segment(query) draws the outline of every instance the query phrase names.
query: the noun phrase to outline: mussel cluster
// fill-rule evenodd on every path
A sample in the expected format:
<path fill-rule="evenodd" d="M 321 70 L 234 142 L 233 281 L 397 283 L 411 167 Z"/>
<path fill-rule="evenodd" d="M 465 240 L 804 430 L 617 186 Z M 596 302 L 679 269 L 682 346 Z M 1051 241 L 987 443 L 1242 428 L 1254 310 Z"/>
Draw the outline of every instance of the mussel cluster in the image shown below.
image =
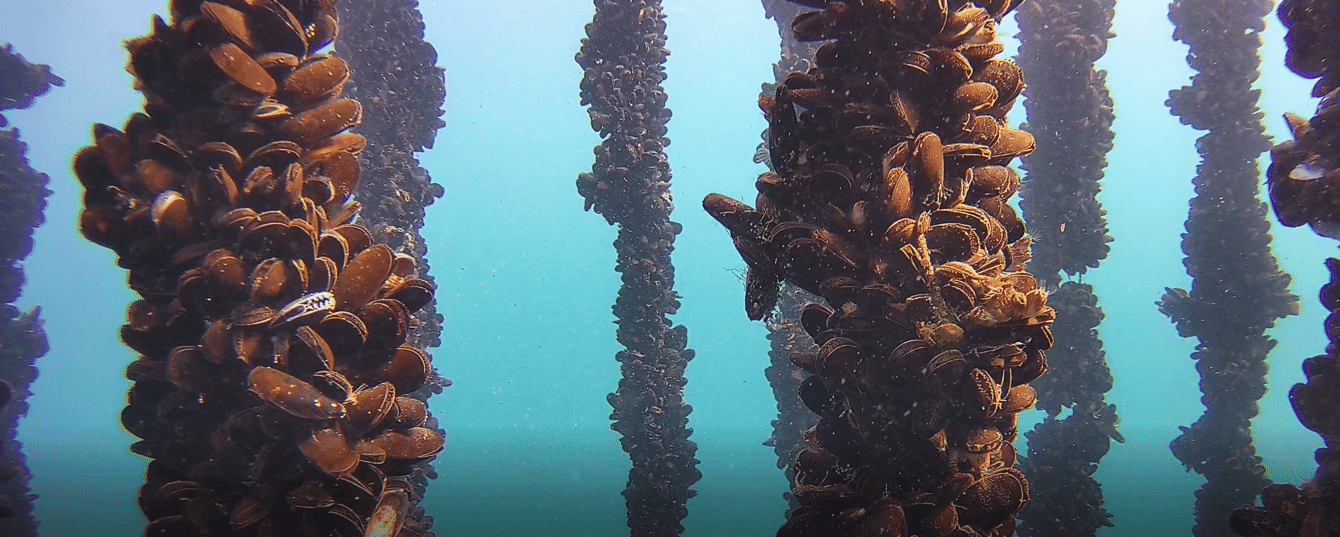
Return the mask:
<path fill-rule="evenodd" d="M 1293 137 L 1271 148 L 1272 163 L 1266 172 L 1273 210 L 1281 223 L 1290 228 L 1307 224 L 1319 234 L 1340 239 L 1340 202 L 1335 185 L 1340 178 L 1340 68 L 1340 52 L 1333 46 L 1340 30 L 1340 4 L 1332 0 L 1283 0 L 1276 11 L 1287 30 L 1286 66 L 1300 76 L 1317 80 L 1311 95 L 1321 98 L 1316 115 L 1310 120 L 1291 113 L 1284 116 Z M 1340 299 L 1340 259 L 1332 258 L 1325 261 L 1331 280 L 1320 289 L 1320 302 L 1330 313 L 1325 322 L 1326 354 L 1306 359 L 1302 365 L 1307 382 L 1294 385 L 1289 394 L 1291 404 L 1302 425 L 1322 436 L 1325 446 L 1313 454 L 1318 467 L 1313 479 L 1299 487 L 1291 484 L 1276 484 L 1265 487 L 1261 494 L 1261 507 L 1240 507 L 1231 514 L 1230 527 L 1238 535 L 1254 537 L 1311 537 L 1340 535 L 1340 451 L 1340 424 L 1336 411 L 1340 406 Z"/>
<path fill-rule="evenodd" d="M 37 376 L 36 360 L 48 353 L 49 347 L 39 306 L 21 314 L 11 304 L 0 306 L 5 315 L 0 320 L 0 422 L 4 428 L 0 438 L 0 535 L 16 537 L 36 537 L 38 524 L 32 515 L 33 501 L 37 496 L 31 493 L 29 482 L 32 476 L 26 464 L 26 456 L 18 436 L 18 425 L 21 417 L 27 415 L 29 407 L 27 397 L 31 394 L 30 387 Z"/>
<path fill-rule="evenodd" d="M 1114 15 L 1114 0 L 1033 0 L 1023 5 L 1016 17 L 1019 24 L 1019 62 L 1030 82 L 1024 93 L 1028 119 L 1024 128 L 1038 135 L 1037 151 L 1023 158 L 1021 166 L 1027 173 L 1019 204 L 1033 236 L 1030 270 L 1052 293 L 1048 300 L 1059 316 L 1052 329 L 1058 343 L 1048 357 L 1054 372 L 1035 381 L 1039 405 L 1049 416 L 1032 431 L 1025 433 L 1030 445 L 1020 464 L 1032 483 L 1033 501 L 1020 514 L 1019 534 L 1026 537 L 1094 535 L 1099 527 L 1112 525 L 1103 507 L 1102 487 L 1092 476 L 1115 433 L 1115 408 L 1105 403 L 1104 395 L 1113 385 L 1096 327 L 1104 316 L 1091 286 L 1077 281 L 1063 281 L 1064 274 L 1081 275 L 1107 257 L 1111 238 L 1098 195 L 1113 140 L 1113 104 L 1106 85 L 1106 71 L 1095 68 L 1095 62 L 1105 53 Z M 1098 420 L 1092 417 L 1099 409 L 1106 419 Z M 1060 417 L 1063 408 L 1074 408 L 1066 417 Z"/>
<path fill-rule="evenodd" d="M 1017 16 L 1020 26 L 1020 64 L 1028 75 L 1029 86 L 1025 92 L 1029 130 L 1038 134 L 1038 151 L 1021 160 L 1029 181 L 1021 194 L 1020 208 L 1028 219 L 1034 240 L 1031 271 L 1041 280 L 1055 286 L 1059 280 L 1057 273 L 1083 274 L 1107 256 L 1111 239 L 1102 206 L 1097 199 L 1106 164 L 1106 154 L 1113 148 L 1113 103 L 1106 86 L 1106 71 L 1095 69 L 1094 62 L 1105 54 L 1114 12 L 1114 0 L 1042 0 L 1025 3 Z"/>
<path fill-rule="evenodd" d="M 49 347 L 40 317 L 41 307 L 36 307 L 25 313 L 13 305 L 20 295 L 25 281 L 22 262 L 33 250 L 33 231 L 44 222 L 49 177 L 31 167 L 26 157 L 27 145 L 22 142 L 18 128 L 0 130 L 0 424 L 3 428 L 0 434 L 0 535 L 25 537 L 37 535 L 37 524 L 31 515 L 33 495 L 29 493 L 29 474 L 17 431 L 19 418 L 27 414 L 29 387 L 38 374 L 34 362 L 46 353 Z M 0 52 L 0 112 L 15 108 L 26 108 L 53 86 L 63 85 L 63 79 L 51 73 L 50 66 L 29 63 L 7 44 Z M 0 113 L 0 128 L 8 123 Z"/>
<path fill-rule="evenodd" d="M 1291 484 L 1275 484 L 1265 487 L 1261 494 L 1261 507 L 1242 507 L 1233 511 L 1229 524 L 1235 534 L 1248 537 L 1316 537 L 1340 535 L 1340 413 L 1335 412 L 1340 406 L 1340 291 L 1340 259 L 1330 258 L 1325 262 L 1331 278 L 1320 290 L 1320 301 L 1330 314 L 1326 321 L 1325 331 L 1329 342 L 1325 354 L 1306 359 L 1302 366 L 1306 382 L 1293 385 L 1289 393 L 1290 402 L 1301 424 L 1322 436 L 1325 445 L 1313 454 L 1318 468 L 1312 480 L 1305 482 L 1301 488 Z"/>
<path fill-rule="evenodd" d="M 15 52 L 12 44 L 6 43 L 0 50 L 0 72 L 6 76 L 0 77 L 0 110 L 29 108 L 36 98 L 44 94 L 53 86 L 64 86 L 64 80 L 51 72 L 50 66 L 42 64 L 34 64 L 25 60 L 22 55 Z M 7 120 L 0 114 L 0 127 L 7 126 Z"/>
<path fill-rule="evenodd" d="M 761 106 L 769 121 L 770 153 L 774 170 L 758 178 L 756 208 L 715 193 L 703 200 L 705 209 L 728 229 L 747 266 L 746 313 L 758 319 L 772 309 L 781 279 L 824 298 L 803 308 L 799 318 L 820 351 L 791 356 L 810 376 L 801 384 L 800 397 L 820 418 L 795 461 L 797 508 L 778 535 L 1011 535 L 1015 515 L 1029 500 L 1028 480 L 1014 466 L 1018 413 L 1034 406 L 1035 392 L 1028 384 L 1044 372 L 1054 316 L 1045 292 L 1022 267 L 1030 255 L 1023 222 L 1006 202 L 1017 190 L 1019 179 L 1008 163 L 1034 149 L 1031 135 L 1009 127 L 1003 118 L 1025 85 L 1019 67 L 996 56 L 1005 48 L 995 35 L 995 23 L 1013 7 L 1008 0 L 977 4 L 962 1 L 886 2 L 877 0 L 817 1 L 796 1 L 815 10 L 796 17 L 791 26 L 798 41 L 828 41 L 816 51 L 815 68 L 791 74 Z"/>
<path fill-rule="evenodd" d="M 427 261 L 427 245 L 419 230 L 423 229 L 426 208 L 445 192 L 442 185 L 433 182 L 427 169 L 420 166 L 415 154 L 432 147 L 438 130 L 446 124 L 440 117 L 445 96 L 445 71 L 436 65 L 438 52 L 424 38 L 424 23 L 416 0 L 364 0 L 336 4 L 342 20 L 359 20 L 359 25 L 343 27 L 336 46 L 356 76 L 346 85 L 345 93 L 367 107 L 359 130 L 369 141 L 358 156 L 362 174 L 356 193 L 364 203 L 362 215 L 374 237 L 397 251 L 414 255 L 425 280 L 432 281 Z M 409 341 L 426 348 L 439 347 L 442 318 L 432 302 L 413 315 L 421 326 Z M 443 378 L 429 382 L 434 392 L 441 392 Z"/>
<path fill-rule="evenodd" d="M 1188 62 L 1195 72 L 1189 85 L 1170 91 L 1166 104 L 1182 123 L 1207 132 L 1195 142 L 1201 160 L 1192 179 L 1195 189 L 1182 238 L 1183 263 L 1192 279 L 1191 290 L 1171 289 L 1156 303 L 1175 325 L 1180 336 L 1198 338 L 1191 358 L 1196 361 L 1206 413 L 1171 442 L 1170 449 L 1186 468 L 1206 476 L 1206 483 L 1196 494 L 1196 523 L 1192 533 L 1198 537 L 1228 534 L 1228 515 L 1238 506 L 1252 502 L 1256 493 L 1269 483 L 1262 461 L 1254 449 L 1250 422 L 1258 413 L 1257 401 L 1265 394 L 1266 358 L 1276 342 L 1265 334 L 1277 319 L 1298 313 L 1298 299 L 1288 291 L 1291 276 L 1281 271 L 1271 249 L 1270 227 L 1260 194 L 1257 160 L 1270 146 L 1257 102 L 1261 91 L 1252 87 L 1259 74 L 1261 36 L 1270 7 L 1269 1 L 1176 0 L 1169 5 L 1169 17 L 1175 26 L 1173 38 L 1189 45 Z"/>
<path fill-rule="evenodd" d="M 75 155 L 74 170 L 86 190 L 80 224 L 85 238 L 115 251 L 140 299 L 130 305 L 121 340 L 141 356 L 126 369 L 133 384 L 121 422 L 140 439 L 131 450 L 152 460 L 138 501 L 149 522 L 145 535 L 431 535 L 408 477 L 414 464 L 438 454 L 444 437 L 425 427 L 427 408 L 422 402 L 402 395 L 419 389 L 433 370 L 426 352 L 405 342 L 413 326 L 410 315 L 433 299 L 433 285 L 417 277 L 414 259 L 377 242 L 357 220 L 360 205 L 349 198 L 360 178 L 355 155 L 365 143 L 361 135 L 343 132 L 359 123 L 363 109 L 357 101 L 339 97 L 350 74 L 344 60 L 318 52 L 335 38 L 339 28 L 332 0 L 263 0 L 208 2 L 182 0 L 172 3 L 172 24 L 155 17 L 153 35 L 129 41 L 130 69 L 146 99 L 144 112 L 132 115 L 121 130 L 99 124 L 93 127 L 94 144 Z"/>
<path fill-rule="evenodd" d="M 675 237 L 683 227 L 669 218 L 674 206 L 670 191 L 671 171 L 665 150 L 669 143 L 667 124 L 671 116 L 664 89 L 666 50 L 665 15 L 659 0 L 594 0 L 595 12 L 575 60 L 584 71 L 580 86 L 581 105 L 587 105 L 592 127 L 603 139 L 594 149 L 595 159 L 590 173 L 581 173 L 575 184 L 587 210 L 593 210 L 619 229 L 614 245 L 617 257 L 615 270 L 621 274 L 621 285 L 613 310 L 618 327 L 615 339 L 624 347 L 615 355 L 623 374 L 616 392 L 608 395 L 613 430 L 620 433 L 622 447 L 633 463 L 624 493 L 629 525 L 633 537 L 678 535 L 684 531 L 681 522 L 687 515 L 687 501 L 697 493 L 690 488 L 701 476 L 687 419 L 693 408 L 684 401 L 685 369 L 696 353 L 688 347 L 687 328 L 673 325 L 668 318 L 680 308 L 679 295 L 673 290 L 675 271 L 671 259 Z"/>
<path fill-rule="evenodd" d="M 783 471 L 791 487 L 797 483 L 793 462 L 798 454 L 807 447 L 804 441 L 805 432 L 816 425 L 818 417 L 807 408 L 799 396 L 799 387 L 806 377 L 805 372 L 793 363 L 790 356 L 797 352 L 816 353 L 819 349 L 801 326 L 799 315 L 805 305 L 817 298 L 801 289 L 783 282 L 775 314 L 768 318 L 765 323 L 768 330 L 769 350 L 769 364 L 764 373 L 772 389 L 778 412 L 777 418 L 771 421 L 773 432 L 763 445 L 772 447 L 777 459 L 777 467 Z M 788 512 L 800 506 L 795 496 L 788 490 L 782 494 L 789 507 Z"/>
<path fill-rule="evenodd" d="M 788 489 L 782 496 L 788 503 L 788 513 L 801 505 L 789 489 L 796 484 L 793 462 L 797 454 L 806 448 L 803 440 L 804 432 L 814 426 L 818 419 L 799 398 L 798 389 L 806 374 L 789 359 L 794 352 L 817 352 L 818 348 L 801 326 L 799 315 L 803 305 L 819 299 L 802 289 L 783 282 L 779 288 L 776 303 L 770 315 L 765 315 L 769 344 L 769 365 L 764 372 L 776 400 L 777 418 L 771 421 L 773 432 L 764 444 L 772 448 L 777 458 L 777 467 L 783 470 L 788 482 Z M 761 96 L 771 98 L 792 71 L 808 71 L 812 66 L 815 43 L 796 41 L 792 35 L 790 22 L 808 8 L 785 0 L 762 0 L 765 16 L 776 23 L 779 37 L 779 57 L 772 67 L 774 80 L 763 83 Z M 768 128 L 761 131 L 762 142 L 756 148 L 753 161 L 771 168 L 771 157 L 768 147 Z"/>
<path fill-rule="evenodd" d="M 1115 405 L 1099 403 L 1088 403 L 1076 407 L 1071 415 L 1064 419 L 1048 418 L 1023 435 L 1028 439 L 1027 455 L 1020 458 L 1020 468 L 1028 477 L 1033 495 L 1032 502 L 1020 513 L 1019 536 L 1069 536 L 1096 535 L 1100 527 L 1112 527 L 1111 515 L 1104 507 L 1102 485 L 1091 476 L 1100 468 L 1098 462 L 1109 452 L 1112 436 L 1117 436 Z"/>
<path fill-rule="evenodd" d="M 1285 0 L 1279 6 L 1278 15 L 1288 30 L 1286 64 L 1294 73 L 1309 79 L 1317 79 L 1311 96 L 1320 98 L 1316 113 L 1310 120 L 1291 113 L 1284 116 L 1294 139 L 1274 146 L 1267 174 L 1271 201 L 1276 215 L 1283 225 L 1294 228 L 1308 223 L 1317 234 L 1340 239 L 1340 67 L 1340 52 L 1333 45 L 1340 36 L 1340 3 L 1333 0 Z"/>

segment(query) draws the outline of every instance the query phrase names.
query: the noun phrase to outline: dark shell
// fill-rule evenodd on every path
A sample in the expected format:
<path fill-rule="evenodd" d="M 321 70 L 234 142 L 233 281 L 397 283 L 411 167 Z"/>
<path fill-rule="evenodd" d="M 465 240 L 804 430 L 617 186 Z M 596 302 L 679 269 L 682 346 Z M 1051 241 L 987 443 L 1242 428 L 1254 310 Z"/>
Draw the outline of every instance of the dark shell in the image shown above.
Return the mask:
<path fill-rule="evenodd" d="M 394 407 L 396 395 L 396 391 L 393 385 L 386 381 L 373 387 L 356 391 L 345 404 L 348 415 L 345 421 L 345 431 L 355 437 L 360 437 L 367 432 L 377 427 L 390 414 Z"/>
<path fill-rule="evenodd" d="M 231 43 L 226 43 L 210 49 L 209 53 L 216 66 L 231 79 L 243 87 L 256 93 L 267 96 L 273 94 L 277 89 L 277 85 L 274 80 L 263 67 L 250 57 L 246 52 L 236 45 Z"/>
<path fill-rule="evenodd" d="M 322 337 L 335 351 L 339 362 L 350 358 L 360 352 L 369 335 L 368 329 L 364 322 L 355 314 L 348 312 L 336 311 L 324 317 L 315 329 Z"/>
<path fill-rule="evenodd" d="M 367 522 L 364 537 L 395 537 L 400 534 L 405 523 L 411 503 L 408 493 L 402 490 L 387 490 L 380 497 L 377 504 Z"/>
<path fill-rule="evenodd" d="M 365 344 L 365 349 L 376 350 L 382 350 L 395 348 L 405 342 L 410 326 L 410 314 L 407 308 L 397 300 L 379 299 L 368 304 L 358 314 L 368 329 L 368 338 Z"/>
<path fill-rule="evenodd" d="M 268 367 L 256 367 L 248 374 L 248 384 L 251 391 L 276 407 L 294 416 L 314 420 L 321 420 L 344 417 L 345 412 L 343 406 L 327 397 L 310 384 L 281 371 Z"/>
<path fill-rule="evenodd" d="M 334 135 L 361 123 L 363 108 L 358 101 L 350 99 L 342 99 L 329 102 L 313 109 L 305 111 L 286 120 L 277 127 L 276 134 L 304 146 Z"/>
<path fill-rule="evenodd" d="M 392 250 L 386 245 L 378 244 L 363 251 L 349 261 L 340 273 L 331 291 L 335 296 L 338 308 L 344 311 L 357 311 L 375 297 L 390 274 L 392 262 L 394 257 Z"/>
<path fill-rule="evenodd" d="M 388 457 L 394 459 L 419 459 L 433 456 L 440 452 L 444 445 L 444 438 L 433 430 L 420 427 L 415 427 L 404 431 L 388 430 L 369 441 L 386 451 Z"/>
<path fill-rule="evenodd" d="M 347 63 L 341 58 L 330 56 L 310 59 L 283 80 L 283 85 L 277 97 L 285 102 L 300 108 L 306 104 L 313 103 L 338 93 L 349 79 L 351 74 Z"/>
<path fill-rule="evenodd" d="M 347 474 L 352 471 L 359 462 L 358 453 L 351 444 L 349 440 L 338 428 L 333 427 L 317 428 L 297 442 L 302 453 L 319 468 L 326 473 L 335 476 Z"/>

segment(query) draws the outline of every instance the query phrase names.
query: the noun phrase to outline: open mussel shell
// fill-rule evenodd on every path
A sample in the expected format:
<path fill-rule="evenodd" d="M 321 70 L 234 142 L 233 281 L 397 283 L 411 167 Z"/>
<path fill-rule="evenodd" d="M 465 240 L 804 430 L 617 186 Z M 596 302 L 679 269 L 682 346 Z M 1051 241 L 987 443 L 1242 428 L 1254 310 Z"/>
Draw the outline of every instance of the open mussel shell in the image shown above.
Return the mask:
<path fill-rule="evenodd" d="M 385 463 L 388 459 L 387 453 L 383 448 L 372 442 L 366 440 L 358 441 L 357 450 L 359 454 L 360 461 L 378 465 Z"/>
<path fill-rule="evenodd" d="M 841 337 L 835 337 L 825 342 L 820 348 L 817 365 L 819 373 L 826 377 L 835 377 L 854 373 L 858 366 L 861 354 L 859 344 L 849 339 Z"/>
<path fill-rule="evenodd" d="M 263 37 L 263 48 L 270 50 L 276 50 L 300 56 L 308 55 L 308 41 L 306 32 L 301 21 L 281 2 L 258 2 L 249 12 L 256 34 Z"/>
<path fill-rule="evenodd" d="M 393 261 L 392 274 L 398 278 L 407 279 L 413 277 L 416 273 L 416 268 L 417 262 L 414 256 L 400 252 L 397 252 Z"/>
<path fill-rule="evenodd" d="M 908 524 L 909 535 L 948 536 L 959 526 L 960 522 L 957 510 L 953 504 L 938 506 L 934 503 L 928 502 L 918 502 L 903 505 Z"/>
<path fill-rule="evenodd" d="M 305 166 L 309 166 L 327 159 L 338 153 L 358 154 L 367 146 L 367 140 L 363 135 L 346 132 L 331 137 L 325 140 L 321 144 L 306 151 L 300 161 Z"/>
<path fill-rule="evenodd" d="M 248 50 L 254 51 L 258 50 L 257 41 L 254 37 L 246 13 L 222 4 L 211 2 L 203 2 L 200 7 L 201 14 L 206 20 L 215 25 L 227 35 L 235 43 Z"/>
<path fill-rule="evenodd" d="M 379 369 L 376 373 L 376 378 L 386 379 L 394 385 L 397 393 L 411 393 L 423 386 L 432 371 L 431 363 L 427 353 L 422 350 L 412 346 L 402 345 L 393 352 L 391 360 Z"/>
<path fill-rule="evenodd" d="M 289 506 L 302 509 L 317 509 L 330 507 L 336 503 L 335 499 L 320 481 L 310 480 L 285 494 L 285 499 Z"/>
<path fill-rule="evenodd" d="M 299 326 L 291 340 L 296 340 L 297 345 L 290 343 L 290 362 L 306 371 L 318 372 L 335 368 L 337 363 L 335 353 L 326 341 L 311 326 Z"/>
<path fill-rule="evenodd" d="M 332 9 L 325 12 L 318 14 L 315 21 L 310 25 L 309 38 L 309 52 L 314 52 L 320 50 L 334 41 L 339 32 L 339 22 Z"/>
<path fill-rule="evenodd" d="M 368 329 L 368 338 L 364 345 L 364 349 L 373 350 L 393 349 L 406 341 L 410 327 L 410 311 L 399 301 L 388 299 L 380 299 L 367 304 L 358 314 Z"/>
<path fill-rule="evenodd" d="M 329 291 L 333 286 L 338 274 L 338 266 L 329 258 L 322 256 L 316 258 L 308 268 L 308 289 L 313 292 L 320 291 Z"/>
<path fill-rule="evenodd" d="M 171 381 L 178 389 L 190 392 L 201 393 L 219 389 L 229 383 L 221 381 L 224 371 L 220 367 L 209 360 L 207 354 L 200 346 L 185 346 L 174 349 L 169 356 L 167 371 L 168 376 Z"/>
<path fill-rule="evenodd" d="M 1002 407 L 1001 411 L 1007 413 L 1016 413 L 1032 409 L 1037 399 L 1037 393 L 1034 388 L 1026 384 L 1022 384 L 1010 388 L 1006 396 L 1002 402 Z"/>
<path fill-rule="evenodd" d="M 990 84 L 997 89 L 997 97 L 996 102 L 1005 103 L 1013 101 L 1022 91 L 1024 87 L 1024 81 L 1022 69 L 1016 64 L 1009 60 L 1003 59 L 989 59 L 984 62 L 982 67 L 974 74 L 973 80 Z"/>
<path fill-rule="evenodd" d="M 809 303 L 802 309 L 800 318 L 802 326 L 812 338 L 817 338 L 818 334 L 829 328 L 829 320 L 834 311 L 822 304 L 814 303 Z M 816 341 L 816 343 L 822 345 L 823 342 Z"/>
<path fill-rule="evenodd" d="M 981 249 L 981 242 L 975 230 L 968 225 L 957 223 L 934 224 L 926 233 L 926 241 L 931 251 L 933 261 L 939 263 L 954 261 L 964 261 L 970 258 Z"/>
<path fill-rule="evenodd" d="M 415 277 L 404 281 L 401 285 L 388 294 L 388 298 L 401 302 L 410 313 L 416 312 L 433 300 L 435 286 L 430 282 Z"/>
<path fill-rule="evenodd" d="M 318 244 L 317 253 L 320 257 L 331 260 L 337 267 L 345 265 L 349 258 L 349 245 L 343 236 L 339 234 L 331 232 L 321 233 Z"/>
<path fill-rule="evenodd" d="M 151 193 L 157 194 L 172 189 L 180 190 L 184 187 L 183 176 L 179 172 L 152 159 L 142 159 L 135 166 L 134 176 L 138 187 L 142 188 Z"/>
<path fill-rule="evenodd" d="M 351 257 L 360 253 L 372 246 L 375 242 L 369 230 L 361 225 L 349 224 L 344 224 L 334 227 L 333 232 L 343 237 L 348 245 L 349 251 Z M 395 264 L 393 260 L 393 269 Z"/>

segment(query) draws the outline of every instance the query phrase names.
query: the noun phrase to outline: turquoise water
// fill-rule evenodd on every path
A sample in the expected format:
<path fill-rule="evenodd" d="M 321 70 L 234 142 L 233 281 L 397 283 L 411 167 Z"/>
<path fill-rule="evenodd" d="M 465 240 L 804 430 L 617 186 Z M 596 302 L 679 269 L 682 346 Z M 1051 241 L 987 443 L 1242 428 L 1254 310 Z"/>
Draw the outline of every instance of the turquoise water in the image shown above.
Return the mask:
<path fill-rule="evenodd" d="M 498 3 L 422 2 L 428 35 L 447 71 L 446 127 L 422 161 L 447 194 L 429 209 L 427 237 L 445 327 L 442 347 L 433 350 L 437 367 L 456 384 L 431 402 L 449 437 L 425 505 L 443 536 L 624 535 L 623 490 L 628 462 L 608 424 L 605 397 L 618 380 L 611 306 L 618 286 L 610 228 L 596 214 L 584 213 L 573 180 L 590 167 L 592 146 L 599 142 L 576 95 L 580 72 L 572 59 L 593 6 L 577 0 Z M 118 125 L 142 103 L 125 72 L 124 40 L 147 32 L 150 13 L 166 11 L 162 1 L 7 0 L 0 4 L 0 36 L 32 61 L 50 64 L 67 81 L 26 110 L 5 114 L 22 132 L 34 167 L 52 176 L 47 225 L 38 231 L 21 307 L 42 306 L 50 343 L 21 433 L 30 460 L 43 536 L 56 537 L 138 535 L 144 523 L 135 502 L 146 461 L 126 449 L 133 440 L 117 420 L 129 385 L 122 372 L 133 357 L 116 336 L 131 294 L 109 251 L 83 241 L 74 230 L 80 190 L 69 172 L 70 155 L 88 142 L 92 121 Z M 750 160 L 765 124 L 754 102 L 776 56 L 776 29 L 756 0 L 665 0 L 669 29 L 670 158 L 683 233 L 676 243 L 677 290 L 685 298 L 676 322 L 687 326 L 697 357 L 689 367 L 686 394 L 703 474 L 685 523 L 687 535 L 772 535 L 783 519 L 785 481 L 765 440 L 775 403 L 762 373 L 767 361 L 763 327 L 743 315 L 741 283 L 732 272 L 742 266 L 725 232 L 697 207 L 708 191 L 746 198 L 761 167 Z M 1120 407 L 1126 444 L 1114 445 L 1098 474 L 1116 527 L 1100 531 L 1103 537 L 1189 535 L 1198 476 L 1185 473 L 1166 443 L 1201 413 L 1189 340 L 1182 340 L 1154 306 L 1165 286 L 1188 287 L 1179 246 L 1199 133 L 1179 124 L 1162 105 L 1168 90 L 1188 83 L 1184 45 L 1172 42 L 1163 2 L 1138 1 L 1119 6 L 1114 39 L 1100 66 L 1107 69 L 1117 109 L 1116 142 L 1102 196 L 1115 240 L 1110 257 L 1090 276 L 1108 316 L 1101 330 L 1117 386 L 1107 397 Z M 1275 250 L 1302 300 L 1303 314 L 1278 323 L 1268 392 L 1254 426 L 1258 447 L 1275 481 L 1297 483 L 1314 471 L 1311 453 L 1321 442 L 1295 420 L 1284 393 L 1303 378 L 1298 363 L 1325 346 L 1316 291 L 1326 278 L 1320 262 L 1334 247 L 1307 231 L 1275 228 Z M 1310 115 L 1316 102 L 1305 98 L 1312 86 L 1283 69 L 1282 32 L 1272 14 L 1264 40 L 1263 107 L 1272 136 L 1282 137 L 1284 110 Z"/>

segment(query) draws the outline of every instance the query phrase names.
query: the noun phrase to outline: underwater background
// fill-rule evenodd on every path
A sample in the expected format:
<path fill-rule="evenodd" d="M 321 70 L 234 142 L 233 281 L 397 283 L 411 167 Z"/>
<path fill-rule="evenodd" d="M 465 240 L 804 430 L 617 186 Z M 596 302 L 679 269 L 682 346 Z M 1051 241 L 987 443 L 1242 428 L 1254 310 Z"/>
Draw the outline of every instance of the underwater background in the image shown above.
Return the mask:
<path fill-rule="evenodd" d="M 582 208 L 573 180 L 589 167 L 597 137 L 577 96 L 581 71 L 573 58 L 593 9 L 588 1 L 423 2 L 419 7 L 447 78 L 446 125 L 420 161 L 447 192 L 429 208 L 425 229 L 443 323 L 442 346 L 431 350 L 438 370 L 455 384 L 430 402 L 449 438 L 424 504 L 442 536 L 617 535 L 627 533 L 623 491 L 629 463 L 609 425 L 607 395 L 619 381 L 611 306 L 619 283 L 610 246 L 616 230 Z M 10 42 L 30 61 L 48 64 L 66 81 L 26 109 L 6 113 L 28 144 L 31 166 L 51 176 L 49 206 L 25 268 L 28 280 L 19 307 L 41 306 L 51 349 L 43 359 L 20 433 L 27 454 L 41 533 L 47 537 L 137 535 L 145 523 L 135 502 L 147 460 L 127 450 L 134 439 L 119 423 L 126 396 L 125 366 L 135 358 L 117 336 L 132 296 L 111 252 L 87 242 L 76 231 L 80 188 L 70 172 L 70 157 L 89 140 L 91 122 L 118 124 L 142 102 L 125 70 L 125 40 L 148 32 L 150 15 L 166 11 L 163 1 L 6 1 L 0 4 L 0 42 Z M 772 535 L 783 521 L 787 483 L 767 446 L 776 405 L 762 372 L 768 363 L 764 326 L 744 317 L 740 261 L 727 235 L 697 205 L 711 191 L 746 200 L 763 166 L 750 161 L 765 123 L 756 104 L 760 83 L 771 80 L 778 39 L 757 0 L 667 0 L 669 130 L 676 221 L 683 224 L 674 259 L 683 304 L 674 321 L 687 327 L 696 358 L 689 364 L 685 393 L 702 473 L 684 523 L 687 535 Z M 1187 84 L 1186 46 L 1172 41 L 1166 2 L 1129 0 L 1118 5 L 1113 40 L 1101 61 L 1116 106 L 1115 141 L 1101 195 L 1114 241 L 1109 259 L 1083 277 L 1100 298 L 1107 317 L 1099 329 L 1116 383 L 1107 400 L 1120 408 L 1125 444 L 1114 444 L 1097 474 L 1115 525 L 1099 535 L 1190 535 L 1194 491 L 1203 481 L 1173 458 L 1167 443 L 1202 413 L 1191 349 L 1154 305 L 1166 287 L 1189 287 L 1179 244 L 1196 162 L 1195 132 L 1166 112 L 1167 91 Z M 1273 248 L 1301 300 L 1302 315 L 1281 319 L 1269 335 L 1280 342 L 1270 356 L 1269 390 L 1253 423 L 1257 449 L 1275 483 L 1297 483 L 1312 475 L 1319 438 L 1299 424 L 1287 402 L 1287 388 L 1304 379 L 1298 364 L 1326 346 L 1316 291 L 1327 279 L 1321 260 L 1334 253 L 1332 241 L 1275 225 Z M 1280 114 L 1315 110 L 1307 82 L 1284 69 L 1283 33 L 1272 13 L 1264 36 L 1260 105 L 1275 142 L 1288 137 Z M 1021 431 L 1043 413 L 1025 412 Z"/>

